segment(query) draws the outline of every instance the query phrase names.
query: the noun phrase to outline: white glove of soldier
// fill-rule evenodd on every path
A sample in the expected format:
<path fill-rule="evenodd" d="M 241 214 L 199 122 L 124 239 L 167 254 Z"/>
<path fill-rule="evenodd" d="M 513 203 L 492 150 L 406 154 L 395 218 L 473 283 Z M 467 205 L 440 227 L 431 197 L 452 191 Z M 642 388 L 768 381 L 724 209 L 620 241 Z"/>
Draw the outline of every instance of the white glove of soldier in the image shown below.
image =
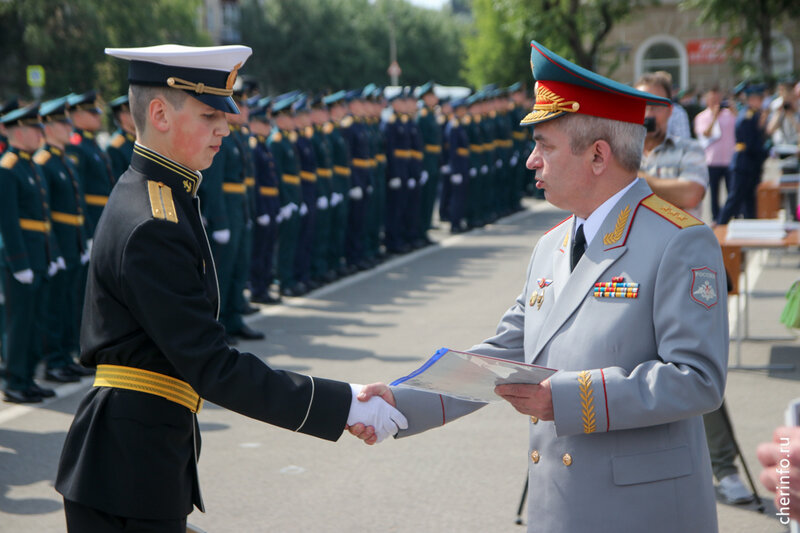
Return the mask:
<path fill-rule="evenodd" d="M 500 159 L 499 158 L 496 162 L 496 168 L 501 169 L 502 169 L 503 165 L 503 161 Z"/>
<path fill-rule="evenodd" d="M 350 383 L 352 396 L 350 409 L 347 420 L 347 425 L 351 426 L 360 423 L 374 428 L 378 443 L 388 437 L 396 434 L 399 429 L 408 429 L 407 419 L 403 414 L 380 397 L 375 396 L 366 401 L 361 401 L 356 398 L 364 386 Z"/>
<path fill-rule="evenodd" d="M 19 283 L 24 284 L 31 284 L 34 279 L 34 274 L 32 269 L 25 269 L 25 270 L 14 272 L 13 276 Z"/>
<path fill-rule="evenodd" d="M 453 174 L 451 177 L 451 183 L 455 185 L 458 185 L 462 183 L 463 179 L 462 175 L 460 174 Z"/>
<path fill-rule="evenodd" d="M 259 225 L 262 226 L 267 226 L 269 225 L 271 220 L 269 214 L 264 214 L 259 216 L 258 216 L 256 220 Z"/>
<path fill-rule="evenodd" d="M 416 181 L 414 178 L 410 178 L 408 181 L 408 189 L 413 190 L 416 186 Z"/>
<path fill-rule="evenodd" d="M 217 230 L 211 233 L 214 240 L 216 242 L 223 245 L 228 243 L 230 239 L 230 229 L 223 229 L 221 230 Z"/>
<path fill-rule="evenodd" d="M 475 167 L 471 168 L 470 167 L 469 173 L 470 177 L 474 177 L 473 178 L 477 176 L 477 168 L 473 168 Z"/>
<path fill-rule="evenodd" d="M 367 196 L 368 195 L 372 195 L 374 191 L 374 189 L 372 185 L 368 185 L 366 189 Z"/>
<path fill-rule="evenodd" d="M 486 165 L 482 165 L 480 169 L 481 174 L 488 174 L 488 166 Z"/>
<path fill-rule="evenodd" d="M 420 185 L 423 186 L 426 184 L 429 178 L 429 174 L 427 171 L 423 170 L 421 173 L 420 180 Z"/>
<path fill-rule="evenodd" d="M 446 164 L 440 167 L 440 172 L 443 174 L 447 174 L 451 172 L 451 166 Z"/>
<path fill-rule="evenodd" d="M 299 209 L 299 206 L 296 204 L 292 202 L 286 205 L 289 209 L 289 213 L 300 210 Z"/>
<path fill-rule="evenodd" d="M 66 266 L 64 258 L 60 255 L 56 260 L 57 265 L 59 270 L 66 270 Z"/>
<path fill-rule="evenodd" d="M 90 253 L 92 249 L 93 245 L 93 240 L 94 239 L 91 238 L 87 239 L 87 252 Z"/>
<path fill-rule="evenodd" d="M 325 196 L 321 196 L 317 198 L 317 208 L 320 210 L 325 210 L 327 209 L 329 204 L 328 202 L 328 198 Z"/>
<path fill-rule="evenodd" d="M 390 189 L 391 189 L 395 190 L 400 188 L 402 184 L 401 178 L 397 177 L 393 178 L 391 178 L 388 183 Z"/>
<path fill-rule="evenodd" d="M 519 160 L 519 153 L 520 152 L 516 151 L 512 154 L 512 156 L 509 162 L 510 166 L 516 166 L 516 165 Z"/>
<path fill-rule="evenodd" d="M 306 204 L 304 202 L 300 204 L 299 212 L 301 216 L 305 216 L 308 212 L 308 208 Z"/>
<path fill-rule="evenodd" d="M 361 188 L 361 187 L 356 186 L 356 187 L 351 188 L 349 192 L 349 197 L 354 200 L 361 200 L 363 197 L 363 192 Z"/>
<path fill-rule="evenodd" d="M 88 248 L 80 255 L 80 261 L 81 265 L 85 265 L 89 262 L 90 258 L 90 252 Z"/>
<path fill-rule="evenodd" d="M 47 273 L 48 277 L 52 277 L 57 273 L 59 269 L 58 264 L 56 261 L 51 261 L 48 266 L 48 268 Z"/>
<path fill-rule="evenodd" d="M 333 192 L 335 193 L 332 193 L 330 205 L 332 207 L 334 207 L 340 203 L 343 199 L 343 198 L 339 193 Z"/>

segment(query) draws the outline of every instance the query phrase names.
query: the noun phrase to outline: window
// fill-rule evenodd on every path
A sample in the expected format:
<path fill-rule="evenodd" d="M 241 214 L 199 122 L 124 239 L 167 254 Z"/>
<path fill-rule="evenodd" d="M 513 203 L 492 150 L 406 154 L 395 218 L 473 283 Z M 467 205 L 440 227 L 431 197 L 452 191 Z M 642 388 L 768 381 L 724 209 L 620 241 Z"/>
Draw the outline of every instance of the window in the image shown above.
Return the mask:
<path fill-rule="evenodd" d="M 667 35 L 658 35 L 645 40 L 637 49 L 635 61 L 636 79 L 645 73 L 662 70 L 671 73 L 673 84 L 681 88 L 686 88 L 688 84 L 688 61 L 685 46 L 677 38 Z"/>

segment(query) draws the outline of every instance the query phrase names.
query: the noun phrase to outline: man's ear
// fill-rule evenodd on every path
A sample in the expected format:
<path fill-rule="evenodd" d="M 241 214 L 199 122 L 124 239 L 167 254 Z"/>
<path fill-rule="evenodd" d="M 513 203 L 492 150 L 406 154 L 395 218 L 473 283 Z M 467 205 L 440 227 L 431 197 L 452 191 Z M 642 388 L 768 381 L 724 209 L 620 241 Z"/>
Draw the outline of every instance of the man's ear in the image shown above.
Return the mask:
<path fill-rule="evenodd" d="M 597 176 L 601 175 L 609 166 L 613 156 L 610 145 L 607 141 L 601 139 L 594 142 L 591 148 L 591 165 L 593 173 Z"/>
<path fill-rule="evenodd" d="M 160 97 L 156 97 L 151 100 L 148 107 L 148 118 L 150 123 L 156 131 L 164 133 L 169 129 L 170 123 L 170 115 L 167 103 Z"/>

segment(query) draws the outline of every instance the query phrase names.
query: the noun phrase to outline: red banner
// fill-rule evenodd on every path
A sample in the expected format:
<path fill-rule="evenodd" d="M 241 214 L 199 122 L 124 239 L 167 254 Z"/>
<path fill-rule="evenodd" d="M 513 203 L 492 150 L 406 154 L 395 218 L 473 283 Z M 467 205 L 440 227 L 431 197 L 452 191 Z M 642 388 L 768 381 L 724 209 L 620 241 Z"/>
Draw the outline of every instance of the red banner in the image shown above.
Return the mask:
<path fill-rule="evenodd" d="M 731 47 L 726 38 L 708 38 L 704 39 L 699 39 L 689 40 L 686 45 L 689 64 L 705 64 L 724 63 L 731 55 Z"/>

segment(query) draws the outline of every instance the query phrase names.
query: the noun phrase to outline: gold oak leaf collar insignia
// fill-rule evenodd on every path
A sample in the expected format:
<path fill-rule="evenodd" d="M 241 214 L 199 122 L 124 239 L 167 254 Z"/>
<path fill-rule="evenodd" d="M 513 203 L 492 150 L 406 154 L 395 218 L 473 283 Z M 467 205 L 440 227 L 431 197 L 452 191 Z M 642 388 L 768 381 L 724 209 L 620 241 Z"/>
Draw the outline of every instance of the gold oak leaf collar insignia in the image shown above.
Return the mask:
<path fill-rule="evenodd" d="M 606 245 L 611 245 L 617 243 L 621 238 L 624 232 L 630 213 L 630 205 L 626 205 L 626 207 L 621 210 L 618 216 L 616 224 L 613 232 L 606 233 L 603 238 L 603 243 Z"/>

